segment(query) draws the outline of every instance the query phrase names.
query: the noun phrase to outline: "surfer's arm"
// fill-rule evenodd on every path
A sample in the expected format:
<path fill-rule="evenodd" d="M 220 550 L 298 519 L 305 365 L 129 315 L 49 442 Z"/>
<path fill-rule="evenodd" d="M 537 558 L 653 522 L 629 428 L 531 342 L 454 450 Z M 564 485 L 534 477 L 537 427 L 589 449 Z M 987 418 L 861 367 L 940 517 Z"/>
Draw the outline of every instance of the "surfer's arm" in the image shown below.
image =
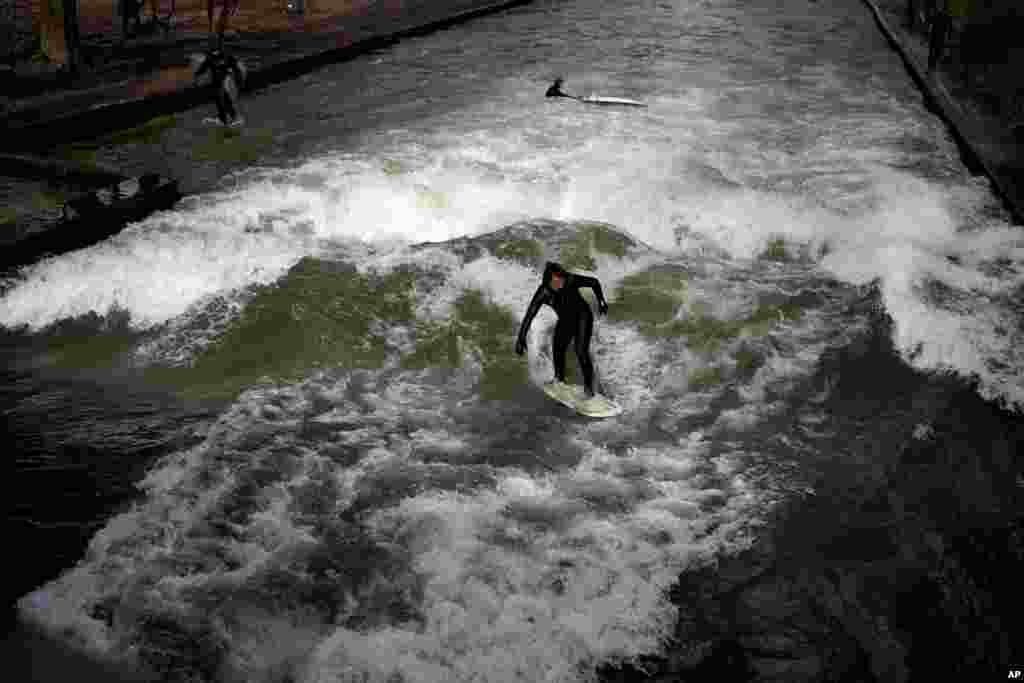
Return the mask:
<path fill-rule="evenodd" d="M 601 285 L 597 278 L 583 275 L 574 275 L 573 285 L 578 288 L 588 287 L 592 289 L 596 296 L 598 304 L 598 309 L 601 314 L 607 313 L 608 305 L 603 293 Z"/>
<path fill-rule="evenodd" d="M 524 342 L 525 346 L 525 339 L 533 320 L 540 308 L 547 300 L 549 295 L 546 286 L 539 286 L 532 299 L 523 318 L 517 337 L 517 342 Z"/>
<path fill-rule="evenodd" d="M 238 86 L 241 88 L 245 85 L 245 73 L 241 64 L 236 58 L 232 57 L 230 64 L 231 69 L 235 77 Z"/>
<path fill-rule="evenodd" d="M 578 288 L 591 288 L 594 292 L 597 298 L 598 302 L 606 302 L 601 285 L 598 279 L 594 277 L 582 275 L 575 275 L 575 280 L 574 284 Z"/>
<path fill-rule="evenodd" d="M 194 75 L 194 79 L 198 81 L 198 80 L 204 73 L 210 69 L 211 60 L 207 55 L 203 60 Z"/>

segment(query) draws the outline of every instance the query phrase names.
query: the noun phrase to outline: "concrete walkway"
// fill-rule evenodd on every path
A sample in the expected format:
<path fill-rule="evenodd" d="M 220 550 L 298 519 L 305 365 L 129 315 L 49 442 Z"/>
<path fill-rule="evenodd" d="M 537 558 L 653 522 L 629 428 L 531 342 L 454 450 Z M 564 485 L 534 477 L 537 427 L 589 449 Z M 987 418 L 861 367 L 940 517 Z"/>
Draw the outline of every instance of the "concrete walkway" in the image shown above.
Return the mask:
<path fill-rule="evenodd" d="M 35 96 L 5 99 L 0 105 L 0 123 L 5 131 L 4 152 L 38 152 L 72 140 L 93 138 L 117 130 L 136 126 L 155 116 L 178 112 L 210 101 L 209 91 L 193 85 L 191 56 L 210 45 L 206 32 L 178 32 L 129 45 L 121 52 L 130 53 L 130 58 L 111 59 L 112 65 L 90 72 L 78 83 L 56 83 L 47 92 Z M 531 2 L 525 0 L 407 0 L 399 5 L 385 0 L 361 4 L 358 11 L 320 21 L 312 29 L 307 25 L 295 30 L 281 30 L 279 25 L 267 30 L 242 30 L 226 39 L 227 50 L 244 60 L 249 70 L 247 88 L 251 90 L 296 77 L 319 67 L 389 45 L 409 36 L 420 35 L 479 16 Z M 110 40 L 102 36 L 94 36 L 93 40 Z"/>
<path fill-rule="evenodd" d="M 873 13 L 880 28 L 901 56 L 911 75 L 923 92 L 931 108 L 946 121 L 959 145 L 966 164 L 973 172 L 985 174 L 992 182 L 995 190 L 1018 225 L 1024 225 L 1024 126 L 1011 127 L 1007 122 L 979 109 L 968 98 L 957 93 L 957 84 L 940 68 L 932 72 L 928 70 L 928 47 L 925 41 L 905 28 L 902 14 L 897 7 L 882 0 L 863 0 Z"/>
<path fill-rule="evenodd" d="M 70 142 L 92 140 L 119 131 L 131 129 L 158 117 L 210 104 L 210 90 L 194 85 L 192 56 L 210 47 L 210 35 L 204 30 L 179 30 L 119 43 L 112 29 L 85 36 L 82 47 L 99 56 L 78 79 L 62 82 L 53 72 L 28 73 L 15 88 L 0 88 L 0 121 L 5 133 L 0 148 L 0 244 L 12 258 L 0 259 L 0 268 L 7 269 L 34 262 L 44 254 L 65 252 L 69 229 L 91 244 L 123 226 L 123 215 L 72 225 L 59 219 L 62 203 L 100 187 L 125 181 L 131 172 L 52 156 L 51 151 Z M 227 34 L 226 50 L 244 60 L 248 70 L 247 91 L 256 90 L 372 50 L 384 48 L 404 38 L 427 33 L 479 16 L 526 4 L 531 0 L 343 0 L 334 3 L 323 1 L 317 15 L 296 18 L 286 15 L 280 5 L 267 5 L 262 13 L 234 22 L 239 31 Z"/>

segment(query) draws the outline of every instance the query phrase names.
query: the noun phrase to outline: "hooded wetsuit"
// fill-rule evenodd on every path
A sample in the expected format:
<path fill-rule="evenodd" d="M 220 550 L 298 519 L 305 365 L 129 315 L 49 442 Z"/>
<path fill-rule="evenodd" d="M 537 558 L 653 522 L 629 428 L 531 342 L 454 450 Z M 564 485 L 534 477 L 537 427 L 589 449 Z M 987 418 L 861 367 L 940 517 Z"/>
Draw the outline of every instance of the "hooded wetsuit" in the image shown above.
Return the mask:
<path fill-rule="evenodd" d="M 596 278 L 563 271 L 557 264 L 549 263 L 546 268 L 542 282 L 533 296 L 519 330 L 517 348 L 525 348 L 526 335 L 534 318 L 542 305 L 547 305 L 554 309 L 558 317 L 553 340 L 553 360 L 555 380 L 565 382 L 565 354 L 570 341 L 575 341 L 574 348 L 583 377 L 584 387 L 588 394 L 593 394 L 593 367 L 589 351 L 589 347 L 593 329 L 594 317 L 589 305 L 580 294 L 579 288 L 588 287 L 595 291 L 601 311 L 606 311 L 608 307 L 599 282 Z M 557 291 L 550 287 L 551 275 L 556 272 L 560 273 L 563 284 Z"/>
<path fill-rule="evenodd" d="M 562 97 L 574 99 L 578 99 L 578 98 L 565 92 L 561 88 L 564 79 L 559 78 L 551 85 L 545 93 L 546 97 Z"/>

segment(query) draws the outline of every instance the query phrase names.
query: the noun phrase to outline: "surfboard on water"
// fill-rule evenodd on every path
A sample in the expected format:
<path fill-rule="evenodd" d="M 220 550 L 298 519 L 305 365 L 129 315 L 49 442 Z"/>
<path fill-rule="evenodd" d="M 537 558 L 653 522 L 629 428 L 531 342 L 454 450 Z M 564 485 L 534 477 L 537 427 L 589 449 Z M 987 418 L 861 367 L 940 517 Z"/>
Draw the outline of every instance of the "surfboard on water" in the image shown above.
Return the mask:
<path fill-rule="evenodd" d="M 596 393 L 593 400 L 585 403 L 585 395 L 584 388 L 579 385 L 559 385 L 553 382 L 543 384 L 543 391 L 552 399 L 574 410 L 581 415 L 594 418 L 605 418 L 617 416 L 623 412 L 623 408 L 607 397 Z"/>
<path fill-rule="evenodd" d="M 585 103 L 601 105 L 614 105 L 623 106 L 646 107 L 646 103 L 626 98 L 612 97 L 593 95 L 579 97 L 578 100 Z"/>

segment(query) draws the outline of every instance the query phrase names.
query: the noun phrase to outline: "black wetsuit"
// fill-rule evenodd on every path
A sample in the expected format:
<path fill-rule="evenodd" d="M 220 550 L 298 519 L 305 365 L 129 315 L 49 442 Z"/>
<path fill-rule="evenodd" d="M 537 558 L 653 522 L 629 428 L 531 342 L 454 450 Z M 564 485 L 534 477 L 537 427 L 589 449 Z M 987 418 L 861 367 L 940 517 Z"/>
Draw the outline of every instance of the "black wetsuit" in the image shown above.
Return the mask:
<path fill-rule="evenodd" d="M 556 381 L 565 381 L 565 355 L 570 341 L 575 341 L 574 348 L 583 377 L 584 387 L 588 394 L 593 394 L 594 371 L 589 351 L 589 347 L 593 329 L 594 317 L 590 307 L 578 290 L 583 287 L 590 287 L 595 293 L 602 311 L 606 311 L 607 307 L 599 281 L 592 277 L 566 272 L 562 275 L 562 288 L 557 291 L 550 288 L 550 278 L 546 277 L 533 296 L 519 330 L 517 346 L 525 347 L 525 339 L 533 319 L 543 304 L 553 308 L 558 316 L 553 342 L 553 362 Z"/>
<path fill-rule="evenodd" d="M 561 88 L 562 82 L 560 78 L 553 85 L 549 87 L 545 94 L 548 97 L 562 97 L 576 99 L 574 96 L 564 92 Z"/>
<path fill-rule="evenodd" d="M 244 74 L 237 59 L 219 51 L 207 52 L 205 59 L 195 74 L 196 79 L 208 69 L 211 73 L 211 82 L 218 111 L 218 118 L 226 125 L 231 123 L 238 118 L 237 93 L 244 79 Z"/>

